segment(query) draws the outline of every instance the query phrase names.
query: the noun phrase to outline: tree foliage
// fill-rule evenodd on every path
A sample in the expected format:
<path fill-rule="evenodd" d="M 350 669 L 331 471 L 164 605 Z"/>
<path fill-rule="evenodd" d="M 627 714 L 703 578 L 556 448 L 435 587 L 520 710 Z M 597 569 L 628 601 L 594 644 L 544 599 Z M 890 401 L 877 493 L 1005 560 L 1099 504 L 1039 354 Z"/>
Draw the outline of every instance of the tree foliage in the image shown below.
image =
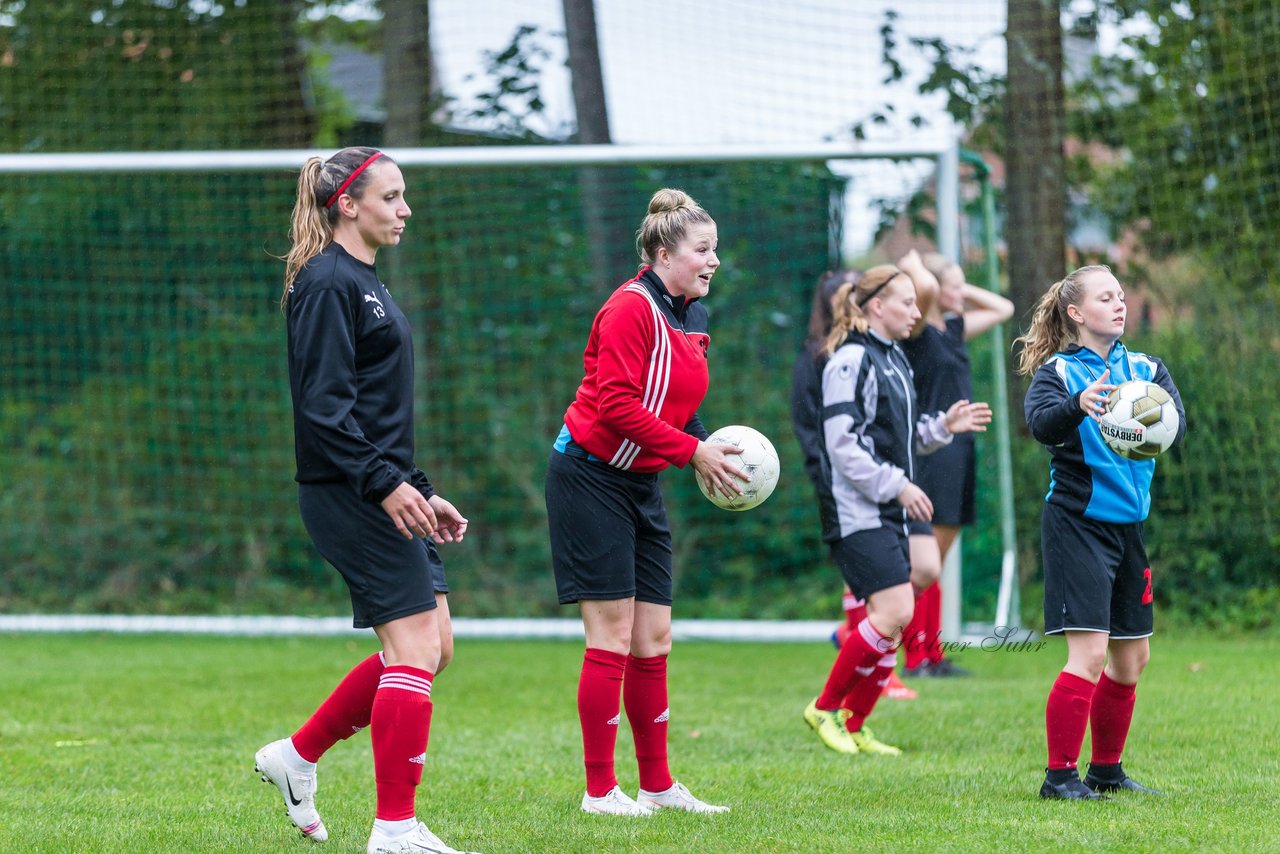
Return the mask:
<path fill-rule="evenodd" d="M 225 2 L 137 0 L 64 0 L 7 4 L 12 25 L 0 29 L 0 145 L 15 151 L 147 150 L 294 147 L 311 143 L 313 117 L 305 107 L 302 86 L 305 68 L 294 30 L 303 0 Z"/>
<path fill-rule="evenodd" d="M 1280 207 L 1275 204 L 1280 176 L 1280 90 L 1273 82 L 1280 73 L 1280 54 L 1275 47 L 1275 4 L 1222 0 L 1099 0 L 1083 15 L 1079 3 L 1063 4 L 1066 29 L 1077 44 L 1090 44 L 1104 30 L 1120 34 L 1119 45 L 1069 76 L 1064 120 L 1071 153 L 1066 174 L 1073 217 L 1103 226 L 1110 247 L 1080 260 L 1112 263 L 1128 286 L 1142 288 L 1164 311 L 1163 323 L 1148 325 L 1144 316 L 1131 319 L 1130 345 L 1163 357 L 1183 392 L 1189 427 L 1186 446 L 1162 457 L 1148 531 L 1152 561 L 1164 579 L 1156 594 L 1162 603 L 1199 620 L 1236 628 L 1265 625 L 1270 619 L 1258 604 L 1275 600 L 1274 559 L 1280 528 L 1271 497 L 1280 478 L 1280 456 L 1272 452 L 1280 429 L 1272 379 L 1280 369 L 1280 338 L 1274 333 L 1280 284 Z M 970 65 L 967 53 L 936 39 L 907 40 L 930 65 L 919 92 L 945 92 L 947 112 L 966 128 L 972 143 L 1004 153 L 1010 136 L 1027 130 L 1004 124 L 1005 77 Z M 1042 493 L 1046 467 L 1040 448 L 1025 441 L 1017 444 L 1017 493 L 1026 496 Z M 1038 501 L 1017 504 L 1025 567 L 1037 567 Z M 903 79 L 907 63 L 892 14 L 883 32 L 887 84 Z M 916 217 L 920 199 L 892 213 Z"/>
<path fill-rule="evenodd" d="M 1274 11 L 1269 4 L 1242 4 L 1223 0 L 1189 3 L 1164 0 L 1100 0 L 1100 23 L 1141 25 L 1123 38 L 1120 51 L 1095 59 L 1094 72 L 1078 84 L 1069 118 L 1072 133 L 1083 141 L 1100 143 L 1125 155 L 1118 163 L 1082 164 L 1077 179 L 1093 190 L 1089 195 L 1114 224 L 1142 227 L 1144 247 L 1158 259 L 1191 253 L 1234 288 L 1246 293 L 1275 295 L 1280 251 L 1275 237 L 1280 231 L 1280 88 L 1274 85 L 1278 65 Z"/>

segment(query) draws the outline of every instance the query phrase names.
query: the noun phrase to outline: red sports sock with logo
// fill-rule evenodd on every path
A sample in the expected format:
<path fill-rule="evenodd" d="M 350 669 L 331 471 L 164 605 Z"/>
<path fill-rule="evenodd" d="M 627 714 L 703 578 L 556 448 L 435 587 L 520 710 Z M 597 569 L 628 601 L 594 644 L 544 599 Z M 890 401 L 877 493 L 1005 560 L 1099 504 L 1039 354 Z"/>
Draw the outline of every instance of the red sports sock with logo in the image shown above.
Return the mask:
<path fill-rule="evenodd" d="M 830 711 L 840 708 L 843 700 L 850 692 L 856 682 L 872 675 L 881 658 L 896 651 L 896 644 L 890 639 L 880 634 L 871 624 L 869 619 L 864 618 L 841 647 L 823 690 L 816 703 L 819 709 Z"/>
<path fill-rule="evenodd" d="M 639 787 L 650 792 L 660 792 L 670 788 L 673 782 L 669 769 L 667 748 L 669 712 L 667 678 L 667 655 L 639 659 L 629 654 L 626 661 L 623 683 L 623 701 L 634 739 L 639 775 Z"/>
<path fill-rule="evenodd" d="M 371 710 L 371 739 L 373 750 L 377 799 L 376 819 L 395 821 L 415 818 L 415 791 L 421 780 L 429 734 L 432 705 L 430 698 L 433 675 L 430 671 L 404 665 L 394 665 L 384 668 Z"/>
<path fill-rule="evenodd" d="M 1095 765 L 1113 765 L 1119 763 L 1126 742 L 1136 700 L 1136 685 L 1127 685 L 1113 681 L 1104 672 L 1093 693 L 1090 714 L 1090 725 L 1092 736 L 1092 747 L 1091 762 Z"/>
<path fill-rule="evenodd" d="M 882 656 L 869 676 L 856 682 L 841 703 L 841 707 L 852 712 L 844 724 L 849 732 L 856 732 L 861 729 L 865 721 L 870 715 L 880 697 L 896 664 L 896 651 Z"/>
<path fill-rule="evenodd" d="M 1059 674 L 1048 695 L 1045 714 L 1049 769 L 1076 769 L 1083 738 L 1089 721 L 1091 703 L 1095 688 L 1094 682 L 1064 671 Z"/>
<path fill-rule="evenodd" d="M 600 797 L 608 793 L 617 783 L 614 768 L 614 756 L 620 717 L 621 695 L 628 656 L 597 648 L 586 648 L 578 688 L 578 710 L 582 732 L 587 794 L 592 797 Z"/>
<path fill-rule="evenodd" d="M 324 702 L 292 737 L 294 747 L 303 759 L 314 763 L 330 748 L 339 741 L 347 738 L 369 725 L 374 699 L 384 667 L 382 653 L 378 653 L 364 660 L 349 672 Z"/>

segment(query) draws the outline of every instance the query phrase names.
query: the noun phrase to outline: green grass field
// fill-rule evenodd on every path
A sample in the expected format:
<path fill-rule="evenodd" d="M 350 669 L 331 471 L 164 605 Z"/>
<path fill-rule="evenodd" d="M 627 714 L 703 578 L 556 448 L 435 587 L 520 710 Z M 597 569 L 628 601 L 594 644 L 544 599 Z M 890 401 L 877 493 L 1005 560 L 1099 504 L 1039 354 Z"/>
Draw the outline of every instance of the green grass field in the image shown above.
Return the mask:
<path fill-rule="evenodd" d="M 1137 779 L 1168 791 L 1168 798 L 1119 797 L 1107 803 L 1042 802 L 1036 795 L 1044 767 L 1043 701 L 1065 652 L 1057 640 L 1038 651 L 961 653 L 958 659 L 975 678 L 913 681 L 922 696 L 914 702 L 882 701 L 873 719 L 877 735 L 906 749 L 903 758 L 843 757 L 823 748 L 801 719 L 802 708 L 819 689 L 834 652 L 824 645 L 678 643 L 671 661 L 671 756 L 674 773 L 697 794 L 734 808 L 725 816 L 670 814 L 631 820 L 581 814 L 577 805 L 583 789 L 574 696 L 581 651 L 579 643 L 459 640 L 456 663 L 436 681 L 434 722 L 418 813 L 449 843 L 485 852 L 643 852 L 1028 851 L 1280 850 L 1275 804 L 1280 765 L 1275 745 L 1280 722 L 1279 638 L 1156 637 L 1126 753 L 1126 766 Z M 186 636 L 0 635 L 0 850 L 7 852 L 306 852 L 315 847 L 290 828 L 275 789 L 260 783 L 251 768 L 256 747 L 292 731 L 353 663 L 374 649 L 371 639 L 241 639 Z M 319 852 L 364 851 L 374 800 L 370 742 L 364 733 L 336 746 L 321 764 L 319 804 L 332 838 Z M 634 793 L 637 778 L 626 725 L 619 738 L 619 780 Z"/>

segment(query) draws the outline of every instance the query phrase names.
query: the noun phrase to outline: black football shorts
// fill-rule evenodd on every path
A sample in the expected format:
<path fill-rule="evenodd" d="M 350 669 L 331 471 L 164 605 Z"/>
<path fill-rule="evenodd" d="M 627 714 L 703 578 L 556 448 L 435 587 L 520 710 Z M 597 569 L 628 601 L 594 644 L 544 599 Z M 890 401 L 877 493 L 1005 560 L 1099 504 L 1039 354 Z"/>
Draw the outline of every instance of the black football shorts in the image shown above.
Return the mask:
<path fill-rule="evenodd" d="M 831 544 L 831 554 L 845 582 L 857 597 L 864 599 L 879 591 L 909 582 L 910 572 L 908 537 L 902 526 L 883 526 L 876 528 L 852 533 Z"/>
<path fill-rule="evenodd" d="M 1112 639 L 1136 639 L 1150 636 L 1153 632 L 1152 576 L 1143 541 L 1142 523 L 1110 523 L 1088 519 L 1052 503 L 1046 503 L 1042 514 L 1042 558 L 1044 573 L 1045 635 L 1074 631 L 1106 632 Z"/>
<path fill-rule="evenodd" d="M 553 450 L 549 459 L 545 493 L 552 559 L 559 603 L 566 604 L 582 601 L 611 601 L 634 597 L 638 601 L 662 605 L 672 604 L 673 587 L 671 534 L 657 474 L 625 472 L 601 462 Z"/>
<path fill-rule="evenodd" d="M 363 501 L 346 482 L 345 483 L 299 484 L 299 505 L 304 525 L 321 555 L 342 575 L 348 586 L 352 603 L 354 628 L 367 628 L 436 608 L 435 593 L 448 593 L 443 562 L 433 542 L 419 538 L 405 539 L 381 506 Z"/>

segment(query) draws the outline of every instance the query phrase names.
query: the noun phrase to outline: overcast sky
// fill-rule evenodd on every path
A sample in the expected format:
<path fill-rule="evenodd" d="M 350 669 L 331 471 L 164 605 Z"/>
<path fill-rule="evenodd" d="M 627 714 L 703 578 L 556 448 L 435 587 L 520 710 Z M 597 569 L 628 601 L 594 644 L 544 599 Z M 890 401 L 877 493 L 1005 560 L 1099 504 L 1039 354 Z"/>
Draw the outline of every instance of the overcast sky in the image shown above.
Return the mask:
<path fill-rule="evenodd" d="M 839 138 L 855 120 L 864 119 L 891 98 L 903 109 L 933 111 L 939 120 L 926 132 L 899 127 L 893 136 L 950 134 L 936 102 L 926 104 L 909 85 L 885 87 L 879 31 L 888 7 L 899 11 L 899 31 L 912 36 L 941 36 L 951 43 L 978 48 L 984 65 L 1003 69 L 1005 0 L 902 0 L 896 3 L 866 0 L 596 0 L 596 13 L 611 128 L 616 143 L 795 143 Z M 431 0 L 432 47 L 447 92 L 464 98 L 485 82 L 464 79 L 480 67 L 482 51 L 505 47 L 520 24 L 532 24 L 548 36 L 542 42 L 551 53 L 542 75 L 550 131 L 572 126 L 574 118 L 564 54 L 561 0 Z M 904 44 L 900 55 L 908 60 L 916 54 Z"/>
<path fill-rule="evenodd" d="M 611 131 L 616 144 L 803 143 L 850 139 L 849 128 L 892 101 L 903 118 L 892 126 L 871 129 L 872 138 L 899 141 L 904 147 L 953 139 L 956 133 L 938 101 L 914 94 L 924 66 L 905 37 L 941 37 L 951 44 L 973 48 L 984 67 L 1004 69 L 1005 0 L 900 0 L 640 0 L 596 0 L 596 16 Z M 463 103 L 489 81 L 474 78 L 484 51 L 504 48 L 522 23 L 536 26 L 549 53 L 541 76 L 547 107 L 543 133 L 562 136 L 575 122 L 565 57 L 561 0 L 431 0 L 432 47 L 444 88 Z M 852 169 L 858 186 L 848 199 L 845 254 L 854 255 L 867 248 L 875 221 L 866 204 L 871 195 L 904 194 L 922 179 L 921 168 L 888 169 L 882 164 Z M 890 7 L 898 11 L 899 60 L 910 64 L 911 80 L 885 87 L 880 30 Z M 929 115 L 930 125 L 917 129 L 905 121 L 912 112 Z"/>

